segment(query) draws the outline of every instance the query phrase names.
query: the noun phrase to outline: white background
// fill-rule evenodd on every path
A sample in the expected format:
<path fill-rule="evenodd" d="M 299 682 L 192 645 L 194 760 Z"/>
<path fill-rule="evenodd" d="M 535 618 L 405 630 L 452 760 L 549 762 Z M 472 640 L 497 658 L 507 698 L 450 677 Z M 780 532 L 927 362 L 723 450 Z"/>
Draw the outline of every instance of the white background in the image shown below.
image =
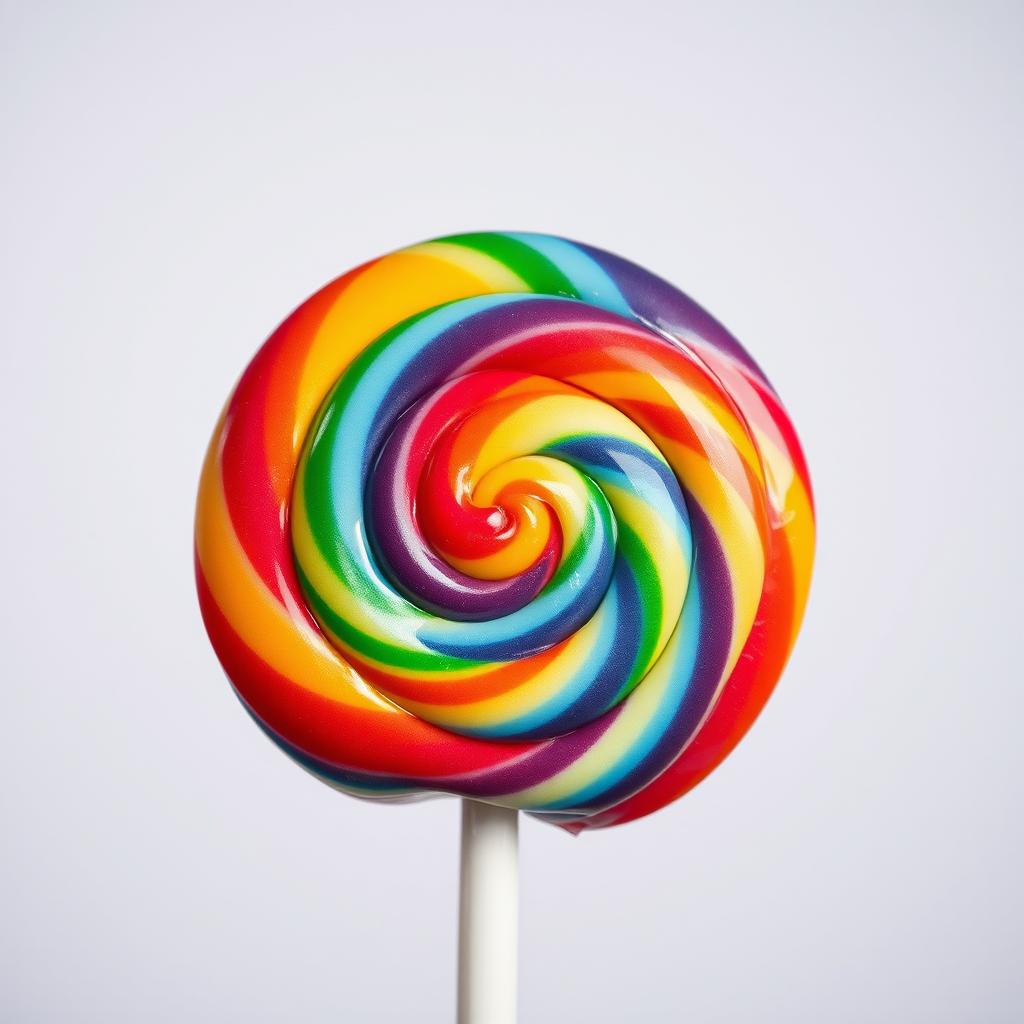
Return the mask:
<path fill-rule="evenodd" d="M 577 840 L 529 820 L 523 824 L 522 999 L 523 1022 L 1008 1021 L 1023 1017 L 1020 612 L 1024 15 L 1013 3 L 760 5 L 365 3 L 2 4 L 2 334 L 3 600 L 0 893 L 0 1020 L 21 1022 L 448 1021 L 453 1017 L 457 806 L 451 799 L 403 808 L 364 805 L 321 787 L 274 750 L 237 706 L 204 636 L 193 594 L 190 521 L 202 452 L 223 399 L 260 341 L 306 294 L 353 264 L 407 242 L 462 229 L 509 228 L 567 234 L 625 254 L 679 284 L 731 326 L 780 387 L 805 443 L 819 499 L 820 551 L 805 632 L 776 696 L 746 742 L 712 778 L 679 803 L 649 819 Z"/>

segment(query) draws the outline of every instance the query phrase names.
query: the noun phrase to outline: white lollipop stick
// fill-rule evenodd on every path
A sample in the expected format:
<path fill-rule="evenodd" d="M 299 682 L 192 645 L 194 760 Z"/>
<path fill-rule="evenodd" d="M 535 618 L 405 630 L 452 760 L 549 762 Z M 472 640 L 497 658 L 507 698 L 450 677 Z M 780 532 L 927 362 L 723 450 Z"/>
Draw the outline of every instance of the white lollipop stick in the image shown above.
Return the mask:
<path fill-rule="evenodd" d="M 516 1024 L 518 920 L 518 811 L 466 799 L 462 801 L 458 988 L 458 1024 Z"/>

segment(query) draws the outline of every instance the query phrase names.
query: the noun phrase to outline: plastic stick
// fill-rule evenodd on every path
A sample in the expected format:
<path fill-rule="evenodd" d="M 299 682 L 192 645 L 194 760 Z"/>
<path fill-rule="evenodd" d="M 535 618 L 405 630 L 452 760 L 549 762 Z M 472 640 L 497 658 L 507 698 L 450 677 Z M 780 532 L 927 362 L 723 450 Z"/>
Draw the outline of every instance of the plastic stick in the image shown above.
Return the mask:
<path fill-rule="evenodd" d="M 458 991 L 458 1024 L 516 1024 L 518 920 L 518 811 L 465 799 L 462 803 Z"/>

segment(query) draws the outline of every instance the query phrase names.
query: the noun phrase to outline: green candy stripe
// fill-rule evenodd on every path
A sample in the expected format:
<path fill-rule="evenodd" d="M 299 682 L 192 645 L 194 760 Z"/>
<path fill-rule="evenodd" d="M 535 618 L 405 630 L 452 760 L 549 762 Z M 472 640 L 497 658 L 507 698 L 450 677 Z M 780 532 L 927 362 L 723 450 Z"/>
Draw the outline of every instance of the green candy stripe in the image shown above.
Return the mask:
<path fill-rule="evenodd" d="M 466 233 L 444 237 L 437 241 L 461 246 L 486 254 L 503 264 L 523 280 L 531 290 L 540 294 L 559 295 L 571 298 L 582 297 L 567 276 L 549 259 L 524 242 L 500 234 L 482 233 Z"/>

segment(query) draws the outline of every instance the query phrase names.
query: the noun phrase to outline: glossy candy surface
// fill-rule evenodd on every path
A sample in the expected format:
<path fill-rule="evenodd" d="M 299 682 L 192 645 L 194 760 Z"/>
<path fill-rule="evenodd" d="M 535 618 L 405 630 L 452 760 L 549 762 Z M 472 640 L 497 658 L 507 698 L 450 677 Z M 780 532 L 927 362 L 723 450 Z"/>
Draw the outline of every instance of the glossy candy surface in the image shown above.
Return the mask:
<path fill-rule="evenodd" d="M 798 632 L 811 572 L 814 524 L 807 469 L 787 414 L 759 368 L 720 324 L 668 283 L 610 253 L 549 236 L 494 233 L 456 236 L 416 245 L 361 266 L 318 291 L 279 327 L 248 366 L 217 425 L 201 478 L 196 525 L 197 581 L 206 630 L 241 701 L 270 737 L 315 775 L 354 795 L 394 800 L 436 790 L 525 809 L 574 831 L 622 823 L 663 807 L 700 781 L 737 744 L 771 693 Z"/>

